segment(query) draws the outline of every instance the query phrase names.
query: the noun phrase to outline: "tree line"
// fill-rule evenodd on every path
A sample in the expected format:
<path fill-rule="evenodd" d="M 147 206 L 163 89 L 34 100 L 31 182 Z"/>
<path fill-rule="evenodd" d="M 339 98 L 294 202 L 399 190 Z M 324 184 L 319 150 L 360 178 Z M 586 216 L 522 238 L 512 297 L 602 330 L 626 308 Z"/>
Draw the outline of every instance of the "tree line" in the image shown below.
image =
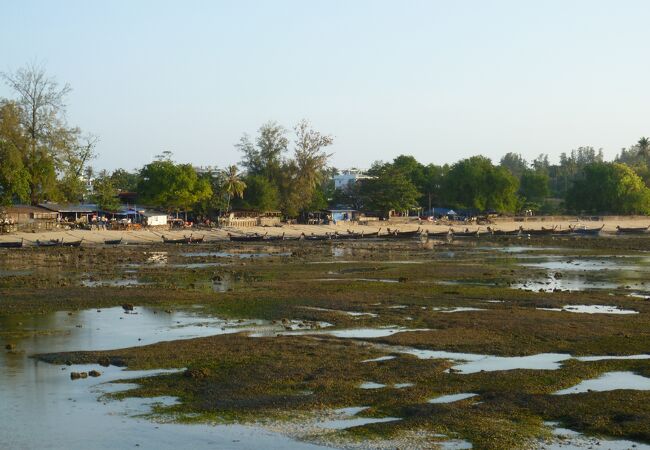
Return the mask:
<path fill-rule="evenodd" d="M 31 65 L 11 73 L 0 74 L 14 92 L 15 98 L 0 100 L 0 206 L 15 203 L 39 204 L 45 201 L 75 202 L 90 201 L 109 211 L 118 209 L 118 192 L 136 192 L 139 203 L 173 212 L 190 212 L 196 216 L 213 217 L 235 209 L 278 211 L 288 218 L 306 216 L 311 211 L 334 207 L 352 208 L 386 215 L 392 211 L 430 214 L 434 207 L 469 209 L 479 212 L 518 213 L 525 211 L 552 214 L 575 213 L 650 214 L 650 139 L 644 138 L 622 150 L 614 161 L 604 161 L 602 150 L 584 146 L 560 155 L 558 164 L 551 164 L 546 153 L 528 162 L 519 153 L 506 153 L 497 164 L 483 156 L 474 156 L 446 165 L 422 164 L 412 156 L 401 155 L 389 162 L 375 161 L 366 173 L 367 177 L 344 189 L 335 189 L 331 178 L 339 172 L 330 165 L 332 137 L 315 130 L 305 119 L 289 129 L 276 122 L 264 123 L 254 136 L 244 134 L 236 145 L 241 155 L 241 162 L 221 169 L 198 170 L 191 165 L 174 162 L 171 152 L 164 152 L 138 170 L 93 171 L 92 163 L 98 138 L 66 123 L 65 102 L 71 87 L 60 85 L 39 66 Z M 88 192 L 84 179 L 93 179 L 92 192 Z"/>

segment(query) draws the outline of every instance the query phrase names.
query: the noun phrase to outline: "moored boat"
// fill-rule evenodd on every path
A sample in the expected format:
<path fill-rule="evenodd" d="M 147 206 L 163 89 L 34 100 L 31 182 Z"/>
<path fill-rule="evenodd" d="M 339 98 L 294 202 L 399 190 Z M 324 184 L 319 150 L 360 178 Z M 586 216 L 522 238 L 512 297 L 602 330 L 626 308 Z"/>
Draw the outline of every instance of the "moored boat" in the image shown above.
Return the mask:
<path fill-rule="evenodd" d="M 519 236 L 521 233 L 521 229 L 509 230 L 498 230 L 487 227 L 487 231 L 494 236 Z"/>
<path fill-rule="evenodd" d="M 257 233 L 253 234 L 241 235 L 233 235 L 228 232 L 229 240 L 235 242 L 260 242 L 265 240 L 267 233 L 263 235 Z"/>
<path fill-rule="evenodd" d="M 305 240 L 314 241 L 320 241 L 331 240 L 332 236 L 328 234 L 322 235 L 316 235 L 313 233 L 310 235 L 306 235 L 303 233 L 302 235 Z"/>
<path fill-rule="evenodd" d="M 418 229 L 414 231 L 400 231 L 396 229 L 395 230 L 387 229 L 387 234 L 380 236 L 383 237 L 389 238 L 406 239 L 420 237 L 422 233 L 420 226 Z"/>
<path fill-rule="evenodd" d="M 67 247 L 80 247 L 82 242 L 83 242 L 83 237 L 82 239 L 75 241 L 65 241 L 62 239 L 60 243 L 60 246 Z"/>
<path fill-rule="evenodd" d="M 480 230 L 472 231 L 471 231 L 467 228 L 463 231 L 458 231 L 458 232 L 451 228 L 450 231 L 452 238 L 476 237 L 480 237 Z"/>
<path fill-rule="evenodd" d="M 557 226 L 555 226 L 551 228 L 546 228 L 542 226 L 540 229 L 524 229 L 523 226 L 520 229 L 521 234 L 532 236 L 549 236 L 556 232 L 557 228 Z"/>
<path fill-rule="evenodd" d="M 119 238 L 121 239 L 104 240 L 104 244 L 107 245 L 119 245 L 122 243 L 123 239 L 124 238 Z"/>
<path fill-rule="evenodd" d="M 37 240 L 35 244 L 39 247 L 52 247 L 61 246 L 63 241 L 58 239 L 49 239 L 51 240 L 43 241 Z"/>
<path fill-rule="evenodd" d="M 277 235 L 265 236 L 267 237 L 263 240 L 266 241 L 283 241 L 285 238 L 285 233 L 281 234 L 283 235 Z"/>
<path fill-rule="evenodd" d="M 191 241 L 191 237 L 185 237 L 177 239 L 170 239 L 166 238 L 163 234 L 162 239 L 164 244 L 189 244 Z"/>
<path fill-rule="evenodd" d="M 616 227 L 618 235 L 619 234 L 643 234 L 647 232 L 650 227 L 650 224 L 649 226 L 643 227 L 622 227 L 618 226 Z"/>
<path fill-rule="evenodd" d="M 23 245 L 24 239 L 21 239 L 21 241 L 0 242 L 0 248 L 19 248 L 23 247 Z"/>
<path fill-rule="evenodd" d="M 601 227 L 589 228 L 585 226 L 581 227 L 577 227 L 577 226 L 572 228 L 572 232 L 573 234 L 584 235 L 598 235 L 604 227 L 604 223 Z"/>
<path fill-rule="evenodd" d="M 436 232 L 430 232 L 432 231 L 427 232 L 427 237 L 431 239 L 446 239 L 452 236 L 450 235 L 452 234 L 450 230 L 446 230 L 448 231 Z"/>

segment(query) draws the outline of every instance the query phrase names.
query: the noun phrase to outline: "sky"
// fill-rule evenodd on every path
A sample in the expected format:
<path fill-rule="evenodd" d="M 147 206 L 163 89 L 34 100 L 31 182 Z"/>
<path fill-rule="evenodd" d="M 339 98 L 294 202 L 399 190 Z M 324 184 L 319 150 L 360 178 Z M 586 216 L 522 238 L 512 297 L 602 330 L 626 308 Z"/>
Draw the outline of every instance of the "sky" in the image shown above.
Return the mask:
<path fill-rule="evenodd" d="M 49 75 L 73 88 L 67 100 L 67 122 L 99 136 L 95 169 L 139 168 L 164 150 L 173 151 L 176 161 L 223 167 L 241 160 L 234 146 L 244 132 L 253 135 L 262 124 L 272 119 L 290 128 L 305 117 L 316 129 L 334 137 L 332 164 L 338 168 L 369 167 L 374 160 L 390 160 L 400 154 L 411 154 L 424 163 L 444 164 L 481 153 L 496 162 L 507 152 L 519 152 L 529 160 L 544 152 L 556 161 L 560 153 L 582 146 L 603 148 L 608 159 L 650 132 L 650 1 L 560 0 L 529 1 L 513 0 L 401 1 L 367 0 L 97 1 L 4 0 L 0 5 L 0 71 L 11 72 L 29 63 L 43 64 Z M 14 97 L 9 87 L 0 84 L 0 97 Z"/>

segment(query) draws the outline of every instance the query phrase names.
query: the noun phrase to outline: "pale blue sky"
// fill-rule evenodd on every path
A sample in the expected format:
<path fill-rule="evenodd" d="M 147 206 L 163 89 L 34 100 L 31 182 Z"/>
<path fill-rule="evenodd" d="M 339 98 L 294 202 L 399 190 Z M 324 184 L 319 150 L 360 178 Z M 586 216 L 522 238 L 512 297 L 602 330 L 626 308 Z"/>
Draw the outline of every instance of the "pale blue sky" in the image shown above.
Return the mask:
<path fill-rule="evenodd" d="M 66 1 L 0 0 L 0 71 L 13 70 L 31 61 L 45 62 L 48 73 L 73 86 L 68 109 L 69 122 L 101 136 L 96 168 L 138 168 L 163 150 L 172 150 L 180 161 L 223 166 L 240 160 L 234 146 L 243 132 L 254 133 L 261 123 L 273 119 L 290 126 L 303 117 L 311 120 L 315 128 L 335 136 L 333 163 L 338 167 L 369 166 L 374 159 L 388 160 L 401 153 L 412 154 L 423 162 L 446 163 L 479 153 L 496 160 L 510 150 L 531 158 L 544 151 L 555 159 L 560 153 L 585 144 L 604 148 L 608 158 L 650 132 L 650 1 L 545 0 L 487 1 L 270 0 L 266 1 Z M 8 88 L 0 86 L 0 96 L 10 96 Z"/>

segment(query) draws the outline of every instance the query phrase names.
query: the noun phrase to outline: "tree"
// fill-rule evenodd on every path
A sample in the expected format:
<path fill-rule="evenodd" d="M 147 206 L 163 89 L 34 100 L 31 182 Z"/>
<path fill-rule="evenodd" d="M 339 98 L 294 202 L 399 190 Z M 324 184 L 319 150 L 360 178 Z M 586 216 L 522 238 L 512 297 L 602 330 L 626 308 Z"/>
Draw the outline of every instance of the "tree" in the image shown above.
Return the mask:
<path fill-rule="evenodd" d="M 118 191 L 114 184 L 112 179 L 106 171 L 102 171 L 94 181 L 92 198 L 93 202 L 97 204 L 98 208 L 104 211 L 115 211 L 120 207 L 120 203 L 117 197 Z"/>
<path fill-rule="evenodd" d="M 501 212 L 513 212 L 517 209 L 518 199 L 516 194 L 519 186 L 518 180 L 506 169 L 502 167 L 495 167 L 488 158 L 481 156 L 476 156 L 459 161 L 452 166 L 445 177 L 443 189 L 445 198 L 453 207 L 475 208 L 483 211 L 491 209 Z"/>
<path fill-rule="evenodd" d="M 241 179 L 236 165 L 231 165 L 222 172 L 222 190 L 225 194 L 227 199 L 226 206 L 226 211 L 230 210 L 231 199 L 238 197 L 242 197 L 246 188 L 246 183 Z"/>
<path fill-rule="evenodd" d="M 596 162 L 585 166 L 579 178 L 575 180 L 571 189 L 567 192 L 566 203 L 569 209 L 575 211 L 584 211 L 592 213 L 603 213 L 628 214 L 639 213 L 646 214 L 650 213 L 650 191 L 641 178 L 627 165 L 619 163 Z"/>
<path fill-rule="evenodd" d="M 500 166 L 505 168 L 509 170 L 511 174 L 517 178 L 521 178 L 522 174 L 528 169 L 528 162 L 519 154 L 513 152 L 509 152 L 501 158 L 500 162 Z"/>
<path fill-rule="evenodd" d="M 248 175 L 244 181 L 246 187 L 243 194 L 240 204 L 242 208 L 260 211 L 271 211 L 278 210 L 280 198 L 279 192 L 276 186 L 268 179 L 261 175 Z"/>
<path fill-rule="evenodd" d="M 186 213 L 192 210 L 194 205 L 212 196 L 212 190 L 209 182 L 204 178 L 200 178 L 192 166 L 188 164 L 176 164 L 172 161 L 167 159 L 159 159 L 143 167 L 140 172 L 140 178 L 137 188 L 142 203 L 166 209 L 168 212 L 175 211 L 182 211 Z"/>
<path fill-rule="evenodd" d="M 287 150 L 289 142 L 286 129 L 274 121 L 269 121 L 261 126 L 258 131 L 258 135 L 254 145 L 251 141 L 249 136 L 244 134 L 236 146 L 243 154 L 241 165 L 246 169 L 249 174 L 256 175 L 263 175 L 274 182 L 278 181 L 283 160 L 283 155 Z"/>
<path fill-rule="evenodd" d="M 21 149 L 25 148 L 26 140 L 21 128 L 16 105 L 10 102 L 0 104 L 0 206 L 11 204 L 14 200 L 25 201 L 29 198 L 29 174 L 24 166 Z"/>
<path fill-rule="evenodd" d="M 520 180 L 520 187 L 519 191 L 520 195 L 530 202 L 540 203 L 550 194 L 549 185 L 549 177 L 545 173 L 528 169 L 522 173 Z"/>
<path fill-rule="evenodd" d="M 386 218 L 392 211 L 408 212 L 407 211 L 418 206 L 417 200 L 419 196 L 417 189 L 413 183 L 403 172 L 392 167 L 388 166 L 373 178 L 360 181 L 360 191 L 365 206 L 379 212 Z"/>

